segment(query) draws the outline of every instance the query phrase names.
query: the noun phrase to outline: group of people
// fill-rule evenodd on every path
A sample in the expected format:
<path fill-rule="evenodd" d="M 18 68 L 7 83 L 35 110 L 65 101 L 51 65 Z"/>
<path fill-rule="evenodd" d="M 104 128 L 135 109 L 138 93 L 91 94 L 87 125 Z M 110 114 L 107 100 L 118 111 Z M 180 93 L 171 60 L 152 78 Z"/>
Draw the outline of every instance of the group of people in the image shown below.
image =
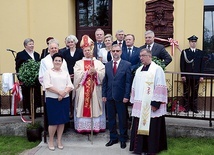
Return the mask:
<path fill-rule="evenodd" d="M 34 94 L 40 95 L 35 97 L 35 99 L 40 99 L 39 101 L 35 100 L 36 106 L 39 106 L 41 97 L 40 83 L 45 93 L 45 102 L 47 113 L 48 122 L 49 142 L 48 146 L 50 150 L 54 150 L 54 136 L 57 130 L 57 147 L 63 150 L 63 145 L 61 140 L 65 123 L 69 122 L 69 117 L 74 117 L 74 125 L 76 132 L 81 133 L 100 132 L 105 131 L 106 127 L 106 116 L 108 119 L 108 126 L 110 134 L 110 139 L 106 146 L 109 147 L 119 142 L 122 149 L 126 148 L 126 142 L 128 138 L 128 105 L 132 103 L 132 112 L 133 122 L 131 130 L 131 136 L 130 151 L 136 154 L 146 153 L 149 154 L 154 154 L 167 149 L 167 145 L 165 123 L 165 119 L 167 99 L 167 88 L 163 69 L 152 61 L 152 56 L 156 56 L 160 59 L 167 65 L 173 60 L 163 46 L 154 42 L 154 32 L 150 30 L 145 32 L 145 45 L 139 48 L 134 46 L 135 36 L 132 34 L 125 34 L 123 30 L 118 30 L 116 34 L 117 41 L 113 41 L 113 38 L 111 34 L 104 35 L 104 31 L 100 28 L 95 31 L 96 42 L 87 35 L 82 36 L 80 44 L 81 49 L 77 48 L 78 39 L 73 34 L 65 38 L 66 47 L 60 50 L 57 40 L 52 37 L 47 38 L 47 42 L 48 48 L 43 50 L 42 55 L 37 86 L 39 91 Z M 25 39 L 24 44 L 25 50 L 17 54 L 16 59 L 16 72 L 18 73 L 21 65 L 29 59 L 40 60 L 38 53 L 34 51 L 34 41 L 31 39 Z M 29 109 L 28 88 L 22 84 L 24 110 Z M 119 134 L 117 128 L 116 114 L 118 115 L 119 127 Z"/>

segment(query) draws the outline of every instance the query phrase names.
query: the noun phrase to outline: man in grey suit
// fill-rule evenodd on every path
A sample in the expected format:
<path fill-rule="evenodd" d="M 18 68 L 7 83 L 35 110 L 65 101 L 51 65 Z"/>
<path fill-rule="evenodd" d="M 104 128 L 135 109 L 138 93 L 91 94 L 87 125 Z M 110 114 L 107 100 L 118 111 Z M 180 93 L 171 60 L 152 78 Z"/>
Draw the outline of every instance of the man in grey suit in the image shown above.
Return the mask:
<path fill-rule="evenodd" d="M 164 61 L 165 66 L 167 66 L 172 60 L 172 59 L 168 52 L 166 51 L 164 46 L 160 44 L 154 42 L 154 39 L 155 35 L 153 31 L 149 30 L 145 32 L 145 43 L 146 41 L 145 45 L 141 46 L 140 49 L 146 48 L 152 51 L 152 56 L 155 56 L 160 59 Z"/>
<path fill-rule="evenodd" d="M 122 53 L 121 47 L 117 44 L 113 44 L 111 52 L 112 52 L 113 60 L 105 64 L 105 76 L 103 80 L 102 91 L 102 98 L 103 102 L 106 102 L 107 110 L 108 122 L 110 134 L 110 140 L 106 145 L 107 147 L 112 145 L 118 143 L 118 139 L 120 142 L 120 146 L 123 150 L 126 146 L 127 134 L 127 105 L 130 97 L 131 83 L 131 63 L 127 61 L 121 59 L 120 57 Z M 118 114 L 120 135 L 118 135 L 116 125 L 116 113 Z"/>

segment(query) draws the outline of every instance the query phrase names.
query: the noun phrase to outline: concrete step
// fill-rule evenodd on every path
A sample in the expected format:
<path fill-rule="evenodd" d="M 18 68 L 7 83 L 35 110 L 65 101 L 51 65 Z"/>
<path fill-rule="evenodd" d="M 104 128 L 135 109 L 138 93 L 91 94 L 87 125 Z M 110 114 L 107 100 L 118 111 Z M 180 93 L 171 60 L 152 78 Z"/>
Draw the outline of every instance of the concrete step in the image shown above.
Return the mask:
<path fill-rule="evenodd" d="M 177 137 L 205 137 L 214 138 L 214 127 L 209 127 L 209 122 L 205 120 L 197 120 L 187 119 L 175 118 L 171 118 L 167 117 L 166 120 L 166 124 L 167 134 L 168 136 Z M 28 124 L 21 121 L 20 116 L 6 116 L 4 117 L 0 117 L 0 135 L 4 135 L 21 136 L 26 136 L 26 125 Z M 71 127 L 68 131 L 69 135 L 76 132 L 73 129 L 73 120 L 71 120 Z M 39 121 L 43 124 L 43 117 L 39 117 L 34 121 Z M 104 136 L 104 137 L 108 135 L 108 129 L 106 129 L 106 131 L 104 135 L 102 134 L 98 134 L 98 136 Z M 26 118 L 29 116 L 25 116 Z"/>

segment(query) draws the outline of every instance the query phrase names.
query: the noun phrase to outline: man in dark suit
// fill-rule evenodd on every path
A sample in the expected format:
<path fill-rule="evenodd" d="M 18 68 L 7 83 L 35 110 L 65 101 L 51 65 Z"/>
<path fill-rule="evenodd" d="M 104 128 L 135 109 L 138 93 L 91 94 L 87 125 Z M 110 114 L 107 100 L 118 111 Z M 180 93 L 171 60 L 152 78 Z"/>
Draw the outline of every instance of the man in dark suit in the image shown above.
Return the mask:
<path fill-rule="evenodd" d="M 134 46 L 135 36 L 132 34 L 127 34 L 125 38 L 126 48 L 125 47 L 122 51 L 121 59 L 128 61 L 131 63 L 131 71 L 133 71 L 137 69 L 140 65 L 140 60 L 139 56 L 140 50 L 138 47 Z"/>
<path fill-rule="evenodd" d="M 196 73 L 203 73 L 204 67 L 204 60 L 203 62 L 204 55 L 203 51 L 200 50 L 196 48 L 197 40 L 199 38 L 194 35 L 188 38 L 190 47 L 182 51 L 180 59 L 180 68 L 181 72 Z M 187 112 L 191 109 L 194 113 L 198 113 L 197 101 L 198 95 L 199 82 L 203 81 L 203 76 L 193 75 L 182 74 L 181 77 L 184 85 L 184 102 L 185 112 Z M 191 91 L 191 95 L 190 93 Z"/>
<path fill-rule="evenodd" d="M 146 41 L 145 46 L 144 44 L 141 48 L 140 46 L 140 49 L 146 48 L 152 51 L 152 56 L 155 56 L 160 59 L 163 60 L 165 65 L 167 66 L 172 60 L 172 59 L 168 52 L 166 51 L 164 46 L 160 44 L 154 42 L 154 39 L 155 35 L 153 31 L 149 30 L 145 32 L 145 43 Z"/>
<path fill-rule="evenodd" d="M 104 31 L 100 28 L 98 28 L 95 32 L 95 37 L 96 41 L 94 43 L 94 53 L 93 53 L 95 58 L 97 59 L 98 58 L 98 54 L 100 49 L 105 47 L 104 40 Z"/>
<path fill-rule="evenodd" d="M 118 30 L 116 33 L 115 37 L 118 39 L 116 40 L 112 43 L 112 45 L 116 44 L 121 45 L 119 46 L 123 49 L 122 50 L 126 48 L 126 44 L 124 40 L 125 36 L 125 34 L 123 30 Z"/>
<path fill-rule="evenodd" d="M 19 69 L 23 63 L 27 62 L 29 59 L 33 59 L 36 61 L 40 61 L 40 55 L 36 52 L 34 50 L 34 43 L 33 39 L 29 38 L 28 38 L 24 40 L 24 45 L 25 49 L 22 51 L 17 53 L 17 55 L 15 59 L 16 65 L 16 73 L 19 73 Z M 30 87 L 26 86 L 21 80 L 20 83 L 22 83 L 21 88 L 22 88 L 23 100 L 23 112 L 26 112 L 27 108 L 31 113 L 30 102 Z M 35 109 L 34 107 L 35 111 L 37 107 L 41 107 L 41 89 L 40 84 L 38 80 L 37 78 L 34 87 L 34 103 Z"/>
<path fill-rule="evenodd" d="M 120 141 L 120 145 L 123 150 L 126 146 L 127 134 L 127 108 L 126 104 L 128 103 L 130 97 L 131 83 L 131 64 L 128 62 L 120 58 L 122 51 L 119 45 L 115 43 L 112 47 L 111 53 L 112 51 L 113 60 L 105 64 L 105 76 L 103 80 L 102 92 L 103 102 L 106 102 L 107 110 L 108 122 L 110 134 L 110 140 L 106 145 L 107 147 L 112 145 L 116 143 L 118 143 L 118 139 Z M 116 118 L 116 113 L 118 114 L 119 126 L 120 135 L 118 135 L 116 125 L 117 127 Z"/>

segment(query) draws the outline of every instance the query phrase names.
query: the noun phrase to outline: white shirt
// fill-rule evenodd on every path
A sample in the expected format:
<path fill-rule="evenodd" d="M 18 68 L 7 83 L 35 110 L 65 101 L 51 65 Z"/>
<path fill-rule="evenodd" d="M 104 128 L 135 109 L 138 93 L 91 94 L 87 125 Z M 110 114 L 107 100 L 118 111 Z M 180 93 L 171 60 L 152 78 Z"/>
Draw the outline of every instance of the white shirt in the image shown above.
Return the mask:
<path fill-rule="evenodd" d="M 44 84 L 43 84 L 46 90 L 46 97 L 57 98 L 58 98 L 58 94 L 48 91 L 47 88 L 54 87 L 58 89 L 60 91 L 66 90 L 64 89 L 67 87 L 71 87 L 73 91 L 74 87 L 72 83 L 68 72 L 62 70 L 58 72 L 54 71 L 51 69 L 50 69 L 46 71 L 44 75 Z M 65 97 L 68 97 L 69 96 L 68 92 Z"/>
<path fill-rule="evenodd" d="M 43 77 L 46 71 L 52 68 L 53 68 L 53 62 L 52 58 L 50 54 L 49 53 L 46 57 L 41 60 L 39 71 L 39 81 L 42 86 L 43 84 Z M 61 68 L 63 71 L 67 71 L 68 73 L 67 64 L 65 60 L 64 59 L 61 67 Z"/>
<path fill-rule="evenodd" d="M 151 45 L 150 43 L 150 52 L 152 50 L 154 43 L 154 41 Z M 149 46 L 148 44 L 146 48 L 149 49 L 148 46 Z"/>
<path fill-rule="evenodd" d="M 131 55 L 132 55 L 133 47 L 132 45 L 132 47 L 127 47 L 127 53 L 129 53 Z M 129 48 L 130 48 L 130 53 L 129 52 Z M 150 47 L 150 49 L 151 49 L 151 48 Z"/>
<path fill-rule="evenodd" d="M 109 62 L 108 61 L 107 59 L 108 51 L 105 49 L 107 48 L 101 48 L 98 53 L 98 57 L 102 58 L 102 62 L 105 63 Z"/>
<path fill-rule="evenodd" d="M 116 61 L 117 63 L 117 65 L 116 63 L 117 69 L 121 60 L 121 57 L 120 59 Z M 116 62 L 113 60 L 113 65 L 114 67 L 114 62 Z"/>
<path fill-rule="evenodd" d="M 30 52 L 26 51 L 30 57 L 34 60 L 35 60 L 34 56 L 34 52 Z"/>
<path fill-rule="evenodd" d="M 191 51 L 195 52 L 197 50 L 194 48 L 195 49 L 191 48 Z"/>

